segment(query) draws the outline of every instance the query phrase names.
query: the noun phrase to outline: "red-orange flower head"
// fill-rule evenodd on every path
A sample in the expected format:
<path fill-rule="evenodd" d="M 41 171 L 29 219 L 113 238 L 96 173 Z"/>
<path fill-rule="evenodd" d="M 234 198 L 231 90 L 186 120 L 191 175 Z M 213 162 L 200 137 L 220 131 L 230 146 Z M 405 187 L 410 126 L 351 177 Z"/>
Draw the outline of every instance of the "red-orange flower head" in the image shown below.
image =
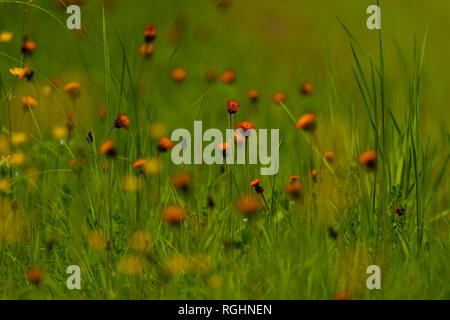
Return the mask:
<path fill-rule="evenodd" d="M 245 133 L 248 130 L 256 128 L 255 127 L 255 125 L 251 122 L 247 121 L 244 121 L 240 122 L 237 126 L 238 129 L 242 129 Z"/>
<path fill-rule="evenodd" d="M 262 193 L 264 190 L 262 186 L 261 187 L 260 182 L 263 180 L 260 178 L 256 178 L 258 179 L 254 179 L 249 185 L 250 188 L 254 187 L 256 192 L 258 193 Z"/>
<path fill-rule="evenodd" d="M 128 130 L 130 126 L 130 122 L 129 119 L 125 113 L 119 113 L 115 122 L 114 123 L 114 127 L 117 128 L 123 128 L 127 130 Z"/>
<path fill-rule="evenodd" d="M 163 136 L 158 139 L 158 151 L 161 152 L 165 152 L 173 148 L 174 144 L 168 137 Z"/>
<path fill-rule="evenodd" d="M 227 155 L 227 152 L 231 147 L 230 143 L 226 142 L 222 142 L 224 143 L 220 143 L 215 147 L 223 153 L 223 154 L 224 159 Z"/>
<path fill-rule="evenodd" d="M 368 168 L 373 169 L 376 167 L 377 151 L 373 149 L 372 150 L 368 150 L 359 155 L 358 160 L 359 164 L 363 166 L 367 166 Z"/>
<path fill-rule="evenodd" d="M 227 109 L 230 115 L 231 114 L 237 113 L 240 107 L 240 103 L 237 101 L 232 99 L 227 101 Z"/>
<path fill-rule="evenodd" d="M 252 89 L 247 92 L 247 96 L 250 100 L 250 101 L 255 103 L 256 102 L 258 101 L 260 97 L 260 92 L 258 91 L 260 90 Z"/>
<path fill-rule="evenodd" d="M 316 127 L 317 125 L 315 120 L 316 116 L 314 113 L 307 113 L 300 117 L 296 123 L 295 127 L 298 129 L 302 129 L 308 131 L 313 131 Z"/>
<path fill-rule="evenodd" d="M 35 50 L 36 48 L 36 43 L 33 41 L 29 40 L 27 36 L 25 36 L 23 40 L 23 43 L 21 49 L 22 53 L 25 54 L 31 55 Z"/>
<path fill-rule="evenodd" d="M 276 104 L 285 103 L 287 99 L 287 95 L 283 92 L 279 91 L 273 94 L 271 98 L 272 102 Z"/>
<path fill-rule="evenodd" d="M 150 43 L 154 41 L 156 37 L 157 33 L 157 26 L 155 25 L 146 25 L 145 27 L 144 34 L 144 38 L 146 43 Z"/>

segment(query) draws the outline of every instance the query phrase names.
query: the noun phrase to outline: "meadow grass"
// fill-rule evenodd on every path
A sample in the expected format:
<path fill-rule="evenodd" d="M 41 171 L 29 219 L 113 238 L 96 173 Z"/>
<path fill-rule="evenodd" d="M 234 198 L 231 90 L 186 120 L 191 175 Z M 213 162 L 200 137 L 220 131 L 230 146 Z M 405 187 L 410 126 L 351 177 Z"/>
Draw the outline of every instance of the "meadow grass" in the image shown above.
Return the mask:
<path fill-rule="evenodd" d="M 436 50 L 436 24 L 415 26 L 419 36 L 413 37 L 394 17 L 417 13 L 413 4 L 406 13 L 399 5 L 386 4 L 386 20 L 381 31 L 365 30 L 364 5 L 351 0 L 344 8 L 331 4 L 301 4 L 291 1 L 277 5 L 269 1 L 234 2 L 228 9 L 213 1 L 191 2 L 179 1 L 120 3 L 90 1 L 82 6 L 83 31 L 71 32 L 65 26 L 66 13 L 49 1 L 0 1 L 0 29 L 14 32 L 12 42 L 0 43 L 1 165 L 0 174 L 0 296 L 7 299 L 330 299 L 347 294 L 353 299 L 449 299 L 448 159 L 449 155 L 448 110 L 441 104 L 446 96 L 432 80 L 437 66 L 448 67 Z M 193 131 L 193 120 L 202 120 L 204 126 L 225 129 L 247 119 L 258 128 L 280 128 L 280 169 L 277 175 L 259 177 L 259 165 L 173 165 L 169 152 L 158 151 L 158 137 L 180 127 Z M 247 186 L 252 179 L 261 177 L 267 206 L 250 215 L 241 215 L 233 204 L 238 197 L 256 192 Z M 158 25 L 155 52 L 147 59 L 137 54 L 145 24 Z M 219 73 L 228 67 L 236 71 L 236 81 L 231 84 L 205 81 L 204 70 L 212 67 Z M 171 224 L 161 218 L 161 212 L 172 204 L 186 209 L 188 215 L 180 224 Z M 72 264 L 81 267 L 81 290 L 66 289 L 66 268 Z M 382 290 L 367 290 L 368 265 L 380 265 Z M 308 112 L 315 112 L 317 127 L 313 132 L 294 128 L 298 117 Z M 33 82 L 19 81 L 8 69 L 28 65 L 35 71 Z M 290 175 L 299 175 L 304 187 L 296 199 L 284 190 Z M 377 150 L 376 168 L 358 164 L 358 156 L 369 148 Z M 19 52 L 24 34 L 37 42 L 37 49 L 30 58 Z M 73 101 L 62 86 L 73 81 L 81 83 L 81 96 Z M 98 150 L 108 137 L 115 142 L 115 157 L 103 156 Z M 119 113 L 125 113 L 130 121 L 129 129 L 115 128 L 108 134 Z M 225 104 L 230 98 L 240 101 L 241 109 L 229 119 Z M 186 68 L 188 75 L 181 83 L 171 79 L 170 72 L 174 67 Z M 173 176 L 186 170 L 192 177 L 185 186 L 178 189 Z M 153 162 L 145 175 L 131 165 L 141 157 Z M 299 87 L 303 80 L 311 81 L 316 91 L 310 97 L 300 94 Z M 22 108 L 20 100 L 25 94 L 39 99 L 39 106 Z M 262 93 L 257 104 L 249 101 L 245 93 L 254 87 Z M 279 89 L 287 94 L 287 101 L 274 104 L 270 96 Z M 44 272 L 37 284 L 30 280 L 30 267 Z M 74 129 L 67 133 L 68 113 L 74 113 Z M 394 215 L 395 205 L 415 214 Z M 322 32 L 325 24 L 332 24 L 334 34 Z M 99 117 L 99 106 L 106 105 L 106 117 Z M 324 158 L 325 150 L 334 152 L 333 161 Z M 295 30 L 311 30 L 298 39 Z M 92 131 L 92 142 L 87 139 L 87 129 Z M 27 138 L 20 142 L 17 134 L 24 134 Z M 62 84 L 51 79 L 58 75 Z"/>

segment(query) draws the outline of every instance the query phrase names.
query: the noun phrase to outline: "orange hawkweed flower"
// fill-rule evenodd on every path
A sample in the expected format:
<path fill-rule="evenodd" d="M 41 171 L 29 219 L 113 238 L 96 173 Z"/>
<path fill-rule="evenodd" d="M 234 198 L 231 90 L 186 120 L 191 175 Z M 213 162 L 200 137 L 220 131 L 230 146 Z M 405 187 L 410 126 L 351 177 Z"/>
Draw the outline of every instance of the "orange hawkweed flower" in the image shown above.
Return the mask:
<path fill-rule="evenodd" d="M 147 161 L 147 160 L 142 158 L 137 160 L 132 164 L 132 166 L 133 168 L 140 167 L 144 165 Z"/>
<path fill-rule="evenodd" d="M 258 197 L 254 195 L 245 195 L 235 200 L 233 204 L 237 212 L 241 214 L 248 215 L 252 214 L 260 210 L 262 206 L 262 204 Z"/>
<path fill-rule="evenodd" d="M 130 121 L 126 114 L 124 113 L 119 113 L 116 120 L 115 119 L 114 126 L 116 128 L 123 128 L 127 130 L 129 129 L 130 125 Z"/>
<path fill-rule="evenodd" d="M 217 144 L 216 148 L 222 152 L 223 154 L 224 159 L 227 155 L 227 151 L 231 148 L 231 146 L 228 142 L 225 142 Z"/>
<path fill-rule="evenodd" d="M 240 122 L 237 126 L 238 129 L 242 129 L 245 133 L 248 130 L 256 128 L 255 127 L 255 125 L 251 122 L 247 121 L 244 121 Z"/>
<path fill-rule="evenodd" d="M 325 153 L 324 151 L 324 156 L 329 163 L 333 162 L 335 156 L 334 152 L 330 151 L 326 151 Z"/>
<path fill-rule="evenodd" d="M 114 156 L 116 155 L 116 152 L 114 148 L 115 144 L 113 140 L 107 140 L 100 146 L 99 151 L 101 155 L 105 155 Z"/>
<path fill-rule="evenodd" d="M 358 159 L 358 163 L 361 165 L 364 165 L 368 167 L 369 168 L 374 168 L 376 167 L 377 151 L 373 149 L 369 150 L 368 150 L 359 155 Z"/>
<path fill-rule="evenodd" d="M 220 76 L 220 81 L 225 84 L 230 84 L 234 82 L 236 78 L 236 73 L 234 70 L 230 69 L 225 69 Z"/>
<path fill-rule="evenodd" d="M 228 100 L 226 104 L 227 105 L 227 109 L 230 115 L 231 114 L 237 113 L 240 107 L 240 103 L 238 101 L 231 99 L 233 100 Z"/>
<path fill-rule="evenodd" d="M 293 181 L 300 179 L 300 176 L 298 175 L 289 175 L 289 179 L 291 179 Z"/>
<path fill-rule="evenodd" d="M 173 225 L 178 224 L 184 220 L 187 216 L 187 212 L 186 211 L 183 207 L 175 205 L 171 205 L 163 209 L 161 213 L 163 220 Z"/>
<path fill-rule="evenodd" d="M 80 86 L 81 87 L 80 83 L 76 82 L 72 82 L 67 84 L 66 84 L 63 89 L 65 90 L 70 97 L 74 100 L 78 98 L 81 92 Z"/>
<path fill-rule="evenodd" d="M 143 56 L 145 58 L 149 58 L 153 53 L 155 49 L 155 47 L 153 43 L 146 43 L 142 45 L 141 45 L 138 50 L 139 55 Z"/>
<path fill-rule="evenodd" d="M 297 198 L 300 194 L 300 192 L 303 188 L 303 183 L 297 179 L 294 179 L 290 181 L 285 185 L 285 191 L 289 194 L 293 196 L 291 197 Z"/>
<path fill-rule="evenodd" d="M 272 102 L 274 102 L 276 104 L 285 103 L 287 99 L 287 95 L 283 92 L 279 91 L 273 94 L 271 98 Z"/>
<path fill-rule="evenodd" d="M 259 100 L 260 96 L 260 94 L 259 90 L 253 89 L 252 89 L 247 92 L 247 96 L 251 101 L 252 102 L 257 102 Z"/>
<path fill-rule="evenodd" d="M 349 300 L 351 296 L 350 293 L 346 292 L 338 292 L 333 295 L 333 300 Z"/>
<path fill-rule="evenodd" d="M 38 106 L 38 102 L 33 98 L 30 96 L 23 96 L 21 99 L 22 104 L 23 108 L 24 111 L 28 111 L 28 106 L 32 107 L 33 108 L 37 106 Z"/>
<path fill-rule="evenodd" d="M 297 129 L 301 129 L 309 131 L 313 131 L 316 127 L 316 120 L 315 122 L 316 115 L 313 113 L 308 113 L 301 116 L 296 123 L 295 126 Z"/>
<path fill-rule="evenodd" d="M 100 119 L 102 119 L 106 118 L 107 114 L 107 107 L 105 106 L 100 106 L 98 110 L 99 115 Z"/>
<path fill-rule="evenodd" d="M 144 39 L 146 43 L 150 43 L 154 41 L 156 37 L 157 31 L 157 26 L 155 25 L 146 25 L 144 31 Z"/>
<path fill-rule="evenodd" d="M 31 81 L 34 74 L 34 70 L 33 72 L 30 67 L 25 67 L 19 75 L 18 78 L 18 80 L 22 80 L 25 76 L 29 82 L 30 81 Z"/>
<path fill-rule="evenodd" d="M 211 82 L 215 80 L 217 76 L 217 74 L 216 70 L 212 68 L 209 68 L 205 70 L 204 76 L 207 81 Z"/>
<path fill-rule="evenodd" d="M 251 182 L 249 185 L 250 188 L 254 187 L 256 192 L 258 193 L 262 193 L 264 190 L 260 184 L 260 183 L 262 180 L 261 178 L 257 178 L 252 181 Z"/>
<path fill-rule="evenodd" d="M 36 285 L 38 285 L 43 279 L 44 275 L 44 271 L 38 268 L 29 268 L 27 271 L 27 277 L 29 281 Z"/>
<path fill-rule="evenodd" d="M 187 171 L 183 171 L 176 174 L 171 177 L 170 182 L 173 187 L 177 189 L 181 189 L 186 192 L 188 186 L 192 181 L 193 180 L 193 176 L 191 172 Z"/>
<path fill-rule="evenodd" d="M 163 136 L 158 139 L 158 151 L 160 152 L 164 152 L 172 149 L 174 145 L 174 143 L 167 137 Z"/>
<path fill-rule="evenodd" d="M 26 35 L 23 39 L 23 43 L 21 49 L 21 50 L 23 54 L 28 54 L 30 55 L 35 51 L 36 47 L 36 42 L 29 40 L 27 36 Z"/>
<path fill-rule="evenodd" d="M 171 78 L 176 81 L 179 82 L 183 81 L 187 76 L 187 70 L 184 68 L 175 68 L 171 70 Z"/>
<path fill-rule="evenodd" d="M 306 81 L 302 83 L 301 88 L 301 92 L 305 95 L 310 95 L 314 92 L 314 88 L 312 84 L 310 82 Z"/>

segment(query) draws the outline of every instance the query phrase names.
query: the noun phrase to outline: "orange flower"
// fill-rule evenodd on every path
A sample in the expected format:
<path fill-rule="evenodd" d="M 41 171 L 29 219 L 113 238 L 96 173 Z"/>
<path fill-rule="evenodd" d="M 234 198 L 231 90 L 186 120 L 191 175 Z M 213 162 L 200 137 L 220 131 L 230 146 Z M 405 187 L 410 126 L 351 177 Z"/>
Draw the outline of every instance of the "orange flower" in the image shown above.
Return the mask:
<path fill-rule="evenodd" d="M 302 130 L 312 131 L 316 128 L 316 124 L 315 119 L 316 117 L 314 113 L 308 113 L 301 116 L 296 123 L 295 127 L 298 129 L 304 129 Z"/>
<path fill-rule="evenodd" d="M 28 106 L 33 107 L 34 107 L 38 106 L 38 102 L 35 99 L 30 96 L 23 96 L 21 99 L 21 100 L 23 107 L 24 111 L 28 111 Z"/>
<path fill-rule="evenodd" d="M 174 205 L 172 205 L 167 207 L 162 210 L 162 216 L 163 220 L 171 224 L 178 224 L 182 221 L 187 217 L 187 213 L 185 209 L 182 207 Z"/>
<path fill-rule="evenodd" d="M 258 179 L 254 179 L 249 185 L 250 188 L 254 187 L 256 192 L 258 193 L 262 193 L 264 190 L 262 186 L 261 187 L 260 182 L 263 180 L 260 178 L 256 178 Z"/>
<path fill-rule="evenodd" d="M 373 149 L 372 149 L 362 153 L 358 158 L 358 161 L 360 165 L 364 165 L 368 167 L 369 168 L 374 168 L 376 167 L 377 151 Z"/>
<path fill-rule="evenodd" d="M 139 55 L 140 55 L 146 58 L 150 57 L 153 53 L 155 49 L 155 47 L 153 43 L 147 43 L 142 45 L 141 45 L 138 50 Z"/>
<path fill-rule="evenodd" d="M 334 158 L 335 154 L 334 156 L 334 152 L 330 151 L 326 151 L 324 154 L 324 156 L 329 163 L 333 162 Z"/>
<path fill-rule="evenodd" d="M 183 68 L 175 68 L 171 70 L 171 78 L 176 81 L 179 82 L 183 81 L 187 76 L 187 70 Z"/>
<path fill-rule="evenodd" d="M 255 127 L 253 123 L 248 121 L 243 121 L 241 122 L 237 125 L 238 130 L 239 129 L 242 129 L 244 132 L 251 129 L 254 129 Z"/>
<path fill-rule="evenodd" d="M 27 36 L 25 36 L 23 40 L 23 42 L 21 50 L 23 54 L 30 54 L 35 51 L 36 47 L 36 43 L 33 41 L 29 40 Z"/>
<path fill-rule="evenodd" d="M 220 81 L 225 84 L 229 84 L 234 82 L 236 77 L 236 74 L 234 70 L 230 69 L 227 69 L 223 71 L 220 77 Z"/>
<path fill-rule="evenodd" d="M 140 167 L 142 166 L 147 162 L 146 159 L 141 158 L 141 159 L 136 160 L 132 165 L 133 168 Z"/>
<path fill-rule="evenodd" d="M 155 25 L 146 25 L 144 31 L 144 38 L 146 43 L 150 43 L 154 41 L 156 37 L 157 31 L 157 26 Z"/>
<path fill-rule="evenodd" d="M 72 82 L 67 84 L 63 88 L 71 98 L 74 99 L 78 98 L 81 92 L 80 87 L 81 87 L 80 83 L 76 82 Z"/>
<path fill-rule="evenodd" d="M 105 106 L 100 106 L 98 110 L 99 116 L 102 120 L 103 119 L 107 116 L 107 107 Z"/>
<path fill-rule="evenodd" d="M 256 102 L 258 101 L 260 97 L 260 93 L 259 91 L 255 89 L 252 89 L 247 92 L 247 96 L 252 102 Z"/>
<path fill-rule="evenodd" d="M 172 149 L 174 145 L 174 143 L 167 137 L 163 136 L 158 139 L 159 146 L 158 144 L 158 149 L 160 152 L 164 152 Z"/>
<path fill-rule="evenodd" d="M 226 104 L 227 104 L 227 109 L 230 115 L 231 114 L 237 113 L 240 107 L 240 103 L 238 101 L 231 99 L 233 100 L 228 100 Z"/>
<path fill-rule="evenodd" d="M 294 179 L 290 181 L 285 185 L 285 190 L 287 193 L 292 195 L 292 197 L 297 198 L 300 194 L 300 192 L 303 188 L 303 183 L 300 181 L 296 179 Z"/>
<path fill-rule="evenodd" d="M 207 68 L 209 69 L 205 70 L 204 76 L 207 81 L 211 82 L 215 80 L 217 75 L 216 70 L 212 68 Z"/>
<path fill-rule="evenodd" d="M 228 142 L 225 142 L 217 144 L 216 148 L 222 152 L 223 153 L 223 157 L 226 157 L 227 156 L 227 152 L 231 147 L 231 146 Z"/>
<path fill-rule="evenodd" d="M 248 215 L 249 215 L 256 212 L 261 209 L 262 205 L 261 200 L 260 202 L 259 198 L 254 195 L 245 195 L 235 200 L 233 204 L 237 212 L 241 214 Z"/>
<path fill-rule="evenodd" d="M 306 81 L 302 83 L 301 88 L 301 92 L 305 95 L 310 95 L 314 92 L 314 88 L 312 84 L 310 82 Z"/>
<path fill-rule="evenodd" d="M 34 74 L 34 70 L 33 72 L 30 67 L 25 67 L 19 75 L 18 78 L 18 80 L 22 80 L 25 76 L 26 77 L 28 81 L 32 81 L 31 80 Z"/>
<path fill-rule="evenodd" d="M 284 104 L 286 102 L 287 98 L 286 94 L 284 92 L 278 91 L 273 94 L 271 98 L 272 102 L 274 102 L 276 104 L 280 104 L 281 101 Z"/>
<path fill-rule="evenodd" d="M 115 144 L 113 140 L 106 140 L 101 146 L 99 150 L 99 151 L 101 155 L 105 155 L 114 156 L 116 153 L 114 146 Z"/>
<path fill-rule="evenodd" d="M 338 292 L 333 295 L 333 300 L 349 300 L 351 296 L 350 293 L 346 292 Z"/>
<path fill-rule="evenodd" d="M 119 113 L 115 122 L 114 123 L 114 127 L 117 128 L 123 128 L 127 130 L 128 130 L 130 126 L 130 122 L 129 119 L 125 113 Z"/>
<path fill-rule="evenodd" d="M 38 285 L 42 280 L 44 275 L 44 271 L 38 268 L 29 268 L 27 271 L 27 277 L 29 281 L 36 285 Z"/>
<path fill-rule="evenodd" d="M 177 189 L 181 189 L 186 192 L 188 186 L 192 181 L 193 177 L 192 173 L 188 171 L 183 171 L 176 174 L 171 177 L 170 182 L 173 187 Z"/>
<path fill-rule="evenodd" d="M 290 179 L 294 181 L 300 179 L 300 176 L 298 175 L 290 175 L 289 178 Z"/>

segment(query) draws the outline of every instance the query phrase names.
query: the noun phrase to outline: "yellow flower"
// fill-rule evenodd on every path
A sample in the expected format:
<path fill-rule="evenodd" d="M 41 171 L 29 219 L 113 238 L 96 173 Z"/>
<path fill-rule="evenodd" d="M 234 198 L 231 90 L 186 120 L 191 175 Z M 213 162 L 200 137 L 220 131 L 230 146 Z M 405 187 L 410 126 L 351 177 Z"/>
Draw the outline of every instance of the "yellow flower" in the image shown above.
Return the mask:
<path fill-rule="evenodd" d="M 25 143 L 27 141 L 27 137 L 26 133 L 22 132 L 18 132 L 20 133 L 12 133 L 11 138 L 11 140 L 12 144 L 16 145 Z"/>
<path fill-rule="evenodd" d="M 88 233 L 87 238 L 87 243 L 90 248 L 94 250 L 99 251 L 105 249 L 107 246 L 107 240 L 101 232 L 97 230 L 93 230 Z"/>
<path fill-rule="evenodd" d="M 1 31 L 0 34 L 0 42 L 9 42 L 11 41 L 13 37 L 13 33 L 8 31 Z"/>
<path fill-rule="evenodd" d="M 191 256 L 191 263 L 193 271 L 198 274 L 201 275 L 206 274 L 211 270 L 212 266 L 212 260 L 210 256 L 208 254 L 204 253 L 197 253 Z"/>
<path fill-rule="evenodd" d="M 10 190 L 11 184 L 9 179 L 7 178 L 2 178 L 4 179 L 0 179 L 0 192 L 6 192 Z"/>
<path fill-rule="evenodd" d="M 67 137 L 68 133 L 68 131 L 66 127 L 64 126 L 54 126 L 53 129 L 52 134 L 53 132 L 53 137 L 58 140 L 62 140 Z"/>
<path fill-rule="evenodd" d="M 150 248 L 151 247 L 153 242 L 152 238 L 149 234 L 144 231 L 136 231 L 131 235 L 130 240 L 130 244 L 131 246 L 134 250 L 143 252 Z"/>
<path fill-rule="evenodd" d="M 223 284 L 223 278 L 219 275 L 214 275 L 209 278 L 208 283 L 211 288 L 216 288 L 214 289 L 220 288 Z"/>
<path fill-rule="evenodd" d="M 20 237 L 23 233 L 24 222 L 23 217 L 23 213 L 18 211 L 20 207 L 16 205 L 12 202 L 4 198 L 0 198 L 0 243 L 5 241 L 13 243 L 19 241 Z"/>
<path fill-rule="evenodd" d="M 129 255 L 124 257 L 123 257 L 119 260 L 118 265 L 118 271 L 124 274 L 129 275 L 136 275 L 142 272 L 143 266 L 143 264 L 141 258 L 139 257 Z"/>
<path fill-rule="evenodd" d="M 148 159 L 142 166 L 141 169 L 144 174 L 150 175 L 154 175 L 158 174 L 161 170 L 162 165 L 159 159 L 157 158 L 150 158 L 152 159 Z"/>
<path fill-rule="evenodd" d="M 156 139 L 166 134 L 167 129 L 165 124 L 160 122 L 154 122 L 149 125 L 149 133 L 151 137 Z"/>
<path fill-rule="evenodd" d="M 9 71 L 13 76 L 20 76 L 22 73 L 24 69 L 19 67 L 13 67 L 15 68 L 10 68 Z"/>
<path fill-rule="evenodd" d="M 21 152 L 23 151 L 20 151 L 13 153 L 11 156 L 10 164 L 16 166 L 20 166 L 24 164 L 25 162 L 25 153 Z"/>
<path fill-rule="evenodd" d="M 126 176 L 122 178 L 122 182 L 121 185 L 124 190 L 134 192 L 138 191 L 140 189 L 140 185 L 141 185 L 138 177 L 132 176 Z"/>
<path fill-rule="evenodd" d="M 189 271 L 191 266 L 190 261 L 184 256 L 180 254 L 174 254 L 168 258 L 166 262 L 166 266 L 170 273 L 177 275 L 182 275 Z"/>

